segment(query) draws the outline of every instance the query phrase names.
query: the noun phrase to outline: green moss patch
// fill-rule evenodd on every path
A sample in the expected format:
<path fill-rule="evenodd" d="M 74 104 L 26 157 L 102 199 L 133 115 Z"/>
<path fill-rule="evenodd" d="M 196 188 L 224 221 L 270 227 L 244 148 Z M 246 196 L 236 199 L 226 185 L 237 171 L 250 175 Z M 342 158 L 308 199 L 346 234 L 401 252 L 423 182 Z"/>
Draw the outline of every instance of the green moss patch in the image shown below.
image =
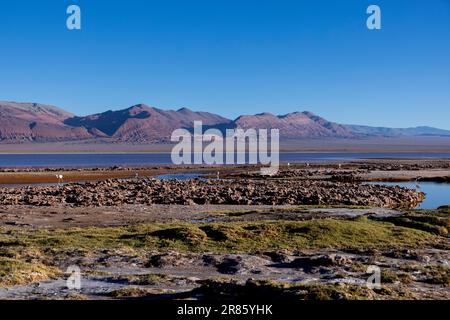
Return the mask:
<path fill-rule="evenodd" d="M 271 281 L 257 281 L 249 280 L 246 284 L 241 284 L 231 281 L 211 280 L 207 280 L 195 291 L 206 300 L 221 301 L 240 299 L 248 299 L 258 301 L 265 301 L 269 296 L 272 299 L 283 301 L 308 300 L 346 300 L 401 299 L 413 299 L 414 295 L 407 291 L 400 290 L 396 291 L 387 287 L 383 287 L 378 289 L 370 289 L 364 286 L 343 283 L 331 284 L 293 284 Z"/>
<path fill-rule="evenodd" d="M 57 269 L 53 267 L 45 266 L 44 264 L 35 262 L 31 263 L 25 262 L 15 259 L 4 257 L 0 257 L 0 286 L 5 286 L 18 285 L 47 280 L 55 277 L 60 273 Z"/>
<path fill-rule="evenodd" d="M 407 213 L 401 216 L 385 218 L 381 220 L 390 222 L 398 226 L 400 226 L 422 230 L 427 232 L 445 237 L 447 237 L 449 233 L 450 223 L 450 213 L 445 211 L 437 210 L 432 211 L 418 211 Z"/>
<path fill-rule="evenodd" d="M 15 228 L 0 229 L 0 251 L 2 255 L 0 261 L 0 285 L 11 285 L 43 280 L 53 277 L 57 272 L 56 267 L 75 257 L 97 255 L 109 250 L 113 252 L 124 252 L 134 256 L 145 255 L 150 251 L 164 251 L 226 253 L 241 253 L 256 254 L 262 252 L 286 249 L 291 250 L 316 249 L 323 248 L 364 250 L 373 249 L 389 249 L 431 247 L 441 245 L 445 239 L 431 232 L 398 225 L 394 222 L 376 221 L 363 217 L 355 219 L 325 219 L 302 221 L 273 221 L 251 222 L 213 223 L 194 224 L 182 223 L 151 225 L 142 225 L 127 227 L 57 229 L 53 230 L 41 229 L 35 230 Z"/>

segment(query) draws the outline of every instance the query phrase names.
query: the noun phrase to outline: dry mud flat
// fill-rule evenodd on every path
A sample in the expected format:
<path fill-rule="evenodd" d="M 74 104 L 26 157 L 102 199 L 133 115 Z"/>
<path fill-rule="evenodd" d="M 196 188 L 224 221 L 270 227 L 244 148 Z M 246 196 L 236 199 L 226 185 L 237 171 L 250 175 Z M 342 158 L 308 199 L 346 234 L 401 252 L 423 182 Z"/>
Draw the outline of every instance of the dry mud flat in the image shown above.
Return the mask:
<path fill-rule="evenodd" d="M 303 162 L 293 163 L 289 166 L 282 164 L 280 175 L 276 178 L 284 178 L 327 179 L 334 175 L 338 175 L 346 171 L 355 175 L 362 181 L 383 180 L 390 181 L 415 180 L 418 176 L 429 179 L 450 177 L 450 160 L 446 159 L 366 159 L 368 160 L 349 161 Z M 259 167 L 255 166 L 241 166 L 163 166 L 141 167 L 127 167 L 117 166 L 113 167 L 79 168 L 0 168 L 0 184 L 59 183 L 56 174 L 64 176 L 64 183 L 76 182 L 95 181 L 113 179 L 128 179 L 133 178 L 137 175 L 141 177 L 150 177 L 170 173 L 182 173 L 191 172 L 211 173 L 214 178 L 219 170 L 221 179 L 232 173 L 231 177 L 239 179 L 246 176 L 246 173 L 251 173 L 250 178 L 258 178 Z"/>
<path fill-rule="evenodd" d="M 142 177 L 152 177 L 167 174 L 173 174 L 190 172 L 214 173 L 218 170 L 224 172 L 238 170 L 243 170 L 243 167 L 221 167 L 207 166 L 209 167 L 198 166 L 194 167 L 190 166 L 164 166 L 142 167 L 129 167 L 116 166 L 112 167 L 75 168 L 6 168 L 0 169 L 0 184 L 8 185 L 33 184 L 55 184 L 60 182 L 55 175 L 62 175 L 65 183 L 76 182 L 96 181 L 112 179 L 131 179 L 137 176 Z"/>
<path fill-rule="evenodd" d="M 335 207 L 286 206 L 216 205 L 127 205 L 108 207 L 75 207 L 67 205 L 60 205 L 49 207 L 21 206 L 0 206 L 0 227 L 19 227 L 23 229 L 63 228 L 110 227 L 145 224 L 162 224 L 178 222 L 188 223 L 231 222 L 280 221 L 286 220 L 293 221 L 300 221 L 329 218 L 353 218 L 361 216 L 380 217 L 393 217 L 403 214 L 401 212 L 385 208 L 357 208 Z"/>

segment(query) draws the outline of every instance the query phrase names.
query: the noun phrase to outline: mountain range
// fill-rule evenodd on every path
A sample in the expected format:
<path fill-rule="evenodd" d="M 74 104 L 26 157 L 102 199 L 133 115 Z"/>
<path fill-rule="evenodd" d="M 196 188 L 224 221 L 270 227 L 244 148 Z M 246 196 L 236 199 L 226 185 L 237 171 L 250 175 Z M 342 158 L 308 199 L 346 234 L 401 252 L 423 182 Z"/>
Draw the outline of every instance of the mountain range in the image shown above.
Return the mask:
<path fill-rule="evenodd" d="M 291 113 L 279 116 L 268 113 L 264 113 L 253 115 L 243 115 L 234 120 L 227 119 L 219 115 L 206 112 L 195 112 L 186 108 L 175 110 L 164 110 L 140 104 L 118 111 L 111 111 L 80 117 L 53 106 L 35 103 L 0 102 L 0 143 L 46 142 L 98 140 L 108 142 L 149 143 L 169 141 L 171 133 L 178 128 L 192 129 L 194 121 L 202 121 L 204 126 L 223 130 L 229 128 L 279 129 L 281 139 L 330 138 L 398 137 L 405 136 L 411 137 L 418 136 L 441 136 L 450 137 L 450 131 L 429 127 L 403 128 L 405 129 L 340 124 L 329 121 L 308 111 Z"/>

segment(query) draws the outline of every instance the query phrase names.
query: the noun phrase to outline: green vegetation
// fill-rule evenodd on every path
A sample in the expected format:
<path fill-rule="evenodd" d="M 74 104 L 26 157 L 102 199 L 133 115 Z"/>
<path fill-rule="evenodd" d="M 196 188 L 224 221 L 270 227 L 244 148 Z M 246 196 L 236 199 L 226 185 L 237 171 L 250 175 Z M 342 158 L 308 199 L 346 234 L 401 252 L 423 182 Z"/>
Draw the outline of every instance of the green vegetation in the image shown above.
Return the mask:
<path fill-rule="evenodd" d="M 425 280 L 425 282 L 433 284 L 437 284 L 446 287 L 450 286 L 450 268 L 442 266 L 426 266 L 425 269 L 425 273 L 427 277 Z"/>
<path fill-rule="evenodd" d="M 414 264 L 409 264 L 407 265 L 401 266 L 401 270 L 402 270 L 408 273 L 414 273 L 418 275 L 422 280 L 422 281 L 427 283 L 441 285 L 445 287 L 450 286 L 450 268 L 446 266 L 437 265 L 433 265 L 421 266 Z"/>
<path fill-rule="evenodd" d="M 74 293 L 68 293 L 64 298 L 65 300 L 78 301 L 83 301 L 90 300 L 88 299 L 90 298 L 85 295 Z"/>
<path fill-rule="evenodd" d="M 95 257 L 105 252 L 109 255 L 145 256 L 150 250 L 161 251 L 228 253 L 256 253 L 286 249 L 291 250 L 316 249 L 323 248 L 362 250 L 376 249 L 381 250 L 408 248 L 433 247 L 446 244 L 443 231 L 436 232 L 437 228 L 448 230 L 448 215 L 441 212 L 432 215 L 426 215 L 422 213 L 409 213 L 404 220 L 387 219 L 387 221 L 377 221 L 363 217 L 352 219 L 335 219 L 331 218 L 302 221 L 269 221 L 218 223 L 180 223 L 101 228 L 42 229 L 0 228 L 0 285 L 7 286 L 45 280 L 55 277 L 60 273 L 57 268 L 64 265 L 73 257 Z M 163 280 L 155 276 L 131 279 L 131 284 L 149 284 Z M 440 283 L 449 283 L 447 274 L 439 273 L 428 278 Z"/>
<path fill-rule="evenodd" d="M 391 217 L 382 219 L 383 221 L 387 221 L 399 226 L 407 227 L 425 231 L 434 234 L 442 236 L 447 237 L 449 233 L 450 223 L 450 211 L 444 209 L 439 210 L 435 210 L 431 211 L 425 210 L 410 212 L 398 217 Z"/>
<path fill-rule="evenodd" d="M 232 210 L 220 210 L 206 213 L 210 214 L 227 215 L 231 217 L 236 217 L 260 213 L 258 214 L 286 213 L 296 213 L 307 212 L 311 209 L 328 209 L 332 208 L 339 209 L 370 209 L 370 207 L 366 206 L 339 205 L 296 205 L 298 206 L 275 207 L 264 209 L 254 209 Z"/>
<path fill-rule="evenodd" d="M 406 284 L 413 282 L 413 278 L 409 273 L 401 272 L 395 272 L 391 270 L 387 269 L 386 269 L 382 271 L 381 276 L 381 282 L 384 283 L 393 283 L 398 282 Z"/>
<path fill-rule="evenodd" d="M 439 207 L 437 211 L 441 213 L 445 213 L 450 214 L 450 205 L 447 205 Z"/>
<path fill-rule="evenodd" d="M 53 267 L 50 267 L 38 262 L 33 262 L 31 263 L 5 257 L 0 257 L 0 286 L 7 286 L 11 285 L 24 284 L 32 282 L 48 280 L 48 279 L 55 278 L 59 273 L 57 269 Z"/>
<path fill-rule="evenodd" d="M 119 298 L 117 299 L 123 298 L 142 297 L 149 296 L 153 294 L 154 294 L 154 290 L 146 289 L 147 288 L 133 287 L 125 287 L 123 288 L 111 291 L 108 295 L 113 298 Z"/>
<path fill-rule="evenodd" d="M 144 249 L 177 250 L 184 252 L 215 252 L 219 253 L 234 252 L 244 252 L 251 253 L 269 250 L 286 249 L 325 248 L 348 248 L 352 249 L 414 247 L 431 245 L 438 242 L 440 238 L 427 232 L 404 227 L 396 226 L 390 223 L 375 221 L 363 217 L 351 220 L 328 219 L 301 221 L 275 221 L 192 224 L 185 223 L 160 225 L 143 225 L 128 227 L 102 228 L 81 228 L 50 230 L 28 230 L 12 229 L 7 235 L 3 235 L 1 243 L 15 250 L 24 249 L 30 250 L 34 248 L 42 253 L 60 253 L 77 251 L 83 253 L 106 249 L 121 249 L 126 248 L 136 250 Z"/>
<path fill-rule="evenodd" d="M 235 282 L 216 280 L 207 280 L 197 291 L 202 294 L 206 299 L 213 300 L 230 300 L 244 298 L 264 301 L 265 298 L 270 297 L 281 301 L 298 300 L 355 300 L 378 299 L 413 299 L 414 295 L 407 291 L 399 290 L 395 290 L 385 287 L 378 289 L 370 289 L 364 286 L 343 283 L 329 284 L 291 284 L 280 282 L 261 280 L 263 281 L 256 281 L 250 280 L 244 285 Z"/>

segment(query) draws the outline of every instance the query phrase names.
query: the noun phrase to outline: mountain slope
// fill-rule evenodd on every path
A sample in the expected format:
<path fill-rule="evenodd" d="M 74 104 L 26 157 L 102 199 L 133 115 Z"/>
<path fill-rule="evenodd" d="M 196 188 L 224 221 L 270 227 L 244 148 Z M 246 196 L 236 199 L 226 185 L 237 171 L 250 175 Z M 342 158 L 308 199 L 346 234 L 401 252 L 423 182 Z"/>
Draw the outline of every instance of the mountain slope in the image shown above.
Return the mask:
<path fill-rule="evenodd" d="M 61 109 L 51 106 L 33 103 L 24 103 L 0 102 L 0 141 L 15 142 L 38 141 L 42 142 L 53 141 L 87 139 L 93 136 L 83 127 L 74 127 L 68 126 L 63 123 L 64 119 L 73 116 L 73 115 Z"/>
<path fill-rule="evenodd" d="M 379 127 L 375 127 L 356 125 L 346 125 L 346 127 L 354 133 L 358 135 L 373 136 L 387 137 L 410 136 L 450 136 L 450 131 L 431 127 L 423 126 L 412 128 L 395 128 Z"/>
<path fill-rule="evenodd" d="M 99 133 L 119 141 L 136 142 L 162 141 L 169 140 L 172 133 L 175 129 L 182 128 L 190 129 L 193 125 L 194 121 L 202 121 L 204 125 L 212 126 L 229 123 L 231 121 L 217 115 L 205 112 L 194 112 L 188 109 L 184 108 L 177 111 L 170 110 L 166 111 L 148 106 L 143 104 L 139 104 L 127 109 L 116 111 L 108 111 L 104 113 L 83 117 L 73 117 L 65 120 L 64 123 L 74 127 L 83 127 L 91 132 L 95 129 Z"/>
<path fill-rule="evenodd" d="M 237 127 L 245 129 L 253 128 L 258 129 L 280 129 L 280 137 L 291 139 L 298 138 L 313 138 L 330 137 L 349 138 L 355 136 L 352 132 L 344 126 L 328 121 L 309 112 L 296 112 L 280 116 L 276 116 L 269 113 L 265 113 L 252 116 L 242 116 L 235 120 L 234 122 Z"/>
<path fill-rule="evenodd" d="M 192 130 L 195 121 L 202 121 L 204 129 L 215 128 L 222 130 L 230 128 L 255 129 L 280 129 L 280 139 L 361 138 L 367 137 L 438 136 L 450 137 L 450 131 L 428 127 L 422 127 L 401 129 L 352 125 L 343 125 L 329 121 L 310 112 L 296 112 L 278 116 L 268 113 L 253 115 L 243 115 L 233 121 L 212 113 L 204 112 L 195 112 L 186 108 L 176 110 L 163 110 L 139 104 L 123 110 L 111 111 L 80 117 L 74 115 L 56 107 L 34 103 L 0 102 L 0 143 L 75 141 L 99 140 L 112 143 L 119 142 L 135 143 L 168 142 L 173 131 L 180 128 Z"/>

